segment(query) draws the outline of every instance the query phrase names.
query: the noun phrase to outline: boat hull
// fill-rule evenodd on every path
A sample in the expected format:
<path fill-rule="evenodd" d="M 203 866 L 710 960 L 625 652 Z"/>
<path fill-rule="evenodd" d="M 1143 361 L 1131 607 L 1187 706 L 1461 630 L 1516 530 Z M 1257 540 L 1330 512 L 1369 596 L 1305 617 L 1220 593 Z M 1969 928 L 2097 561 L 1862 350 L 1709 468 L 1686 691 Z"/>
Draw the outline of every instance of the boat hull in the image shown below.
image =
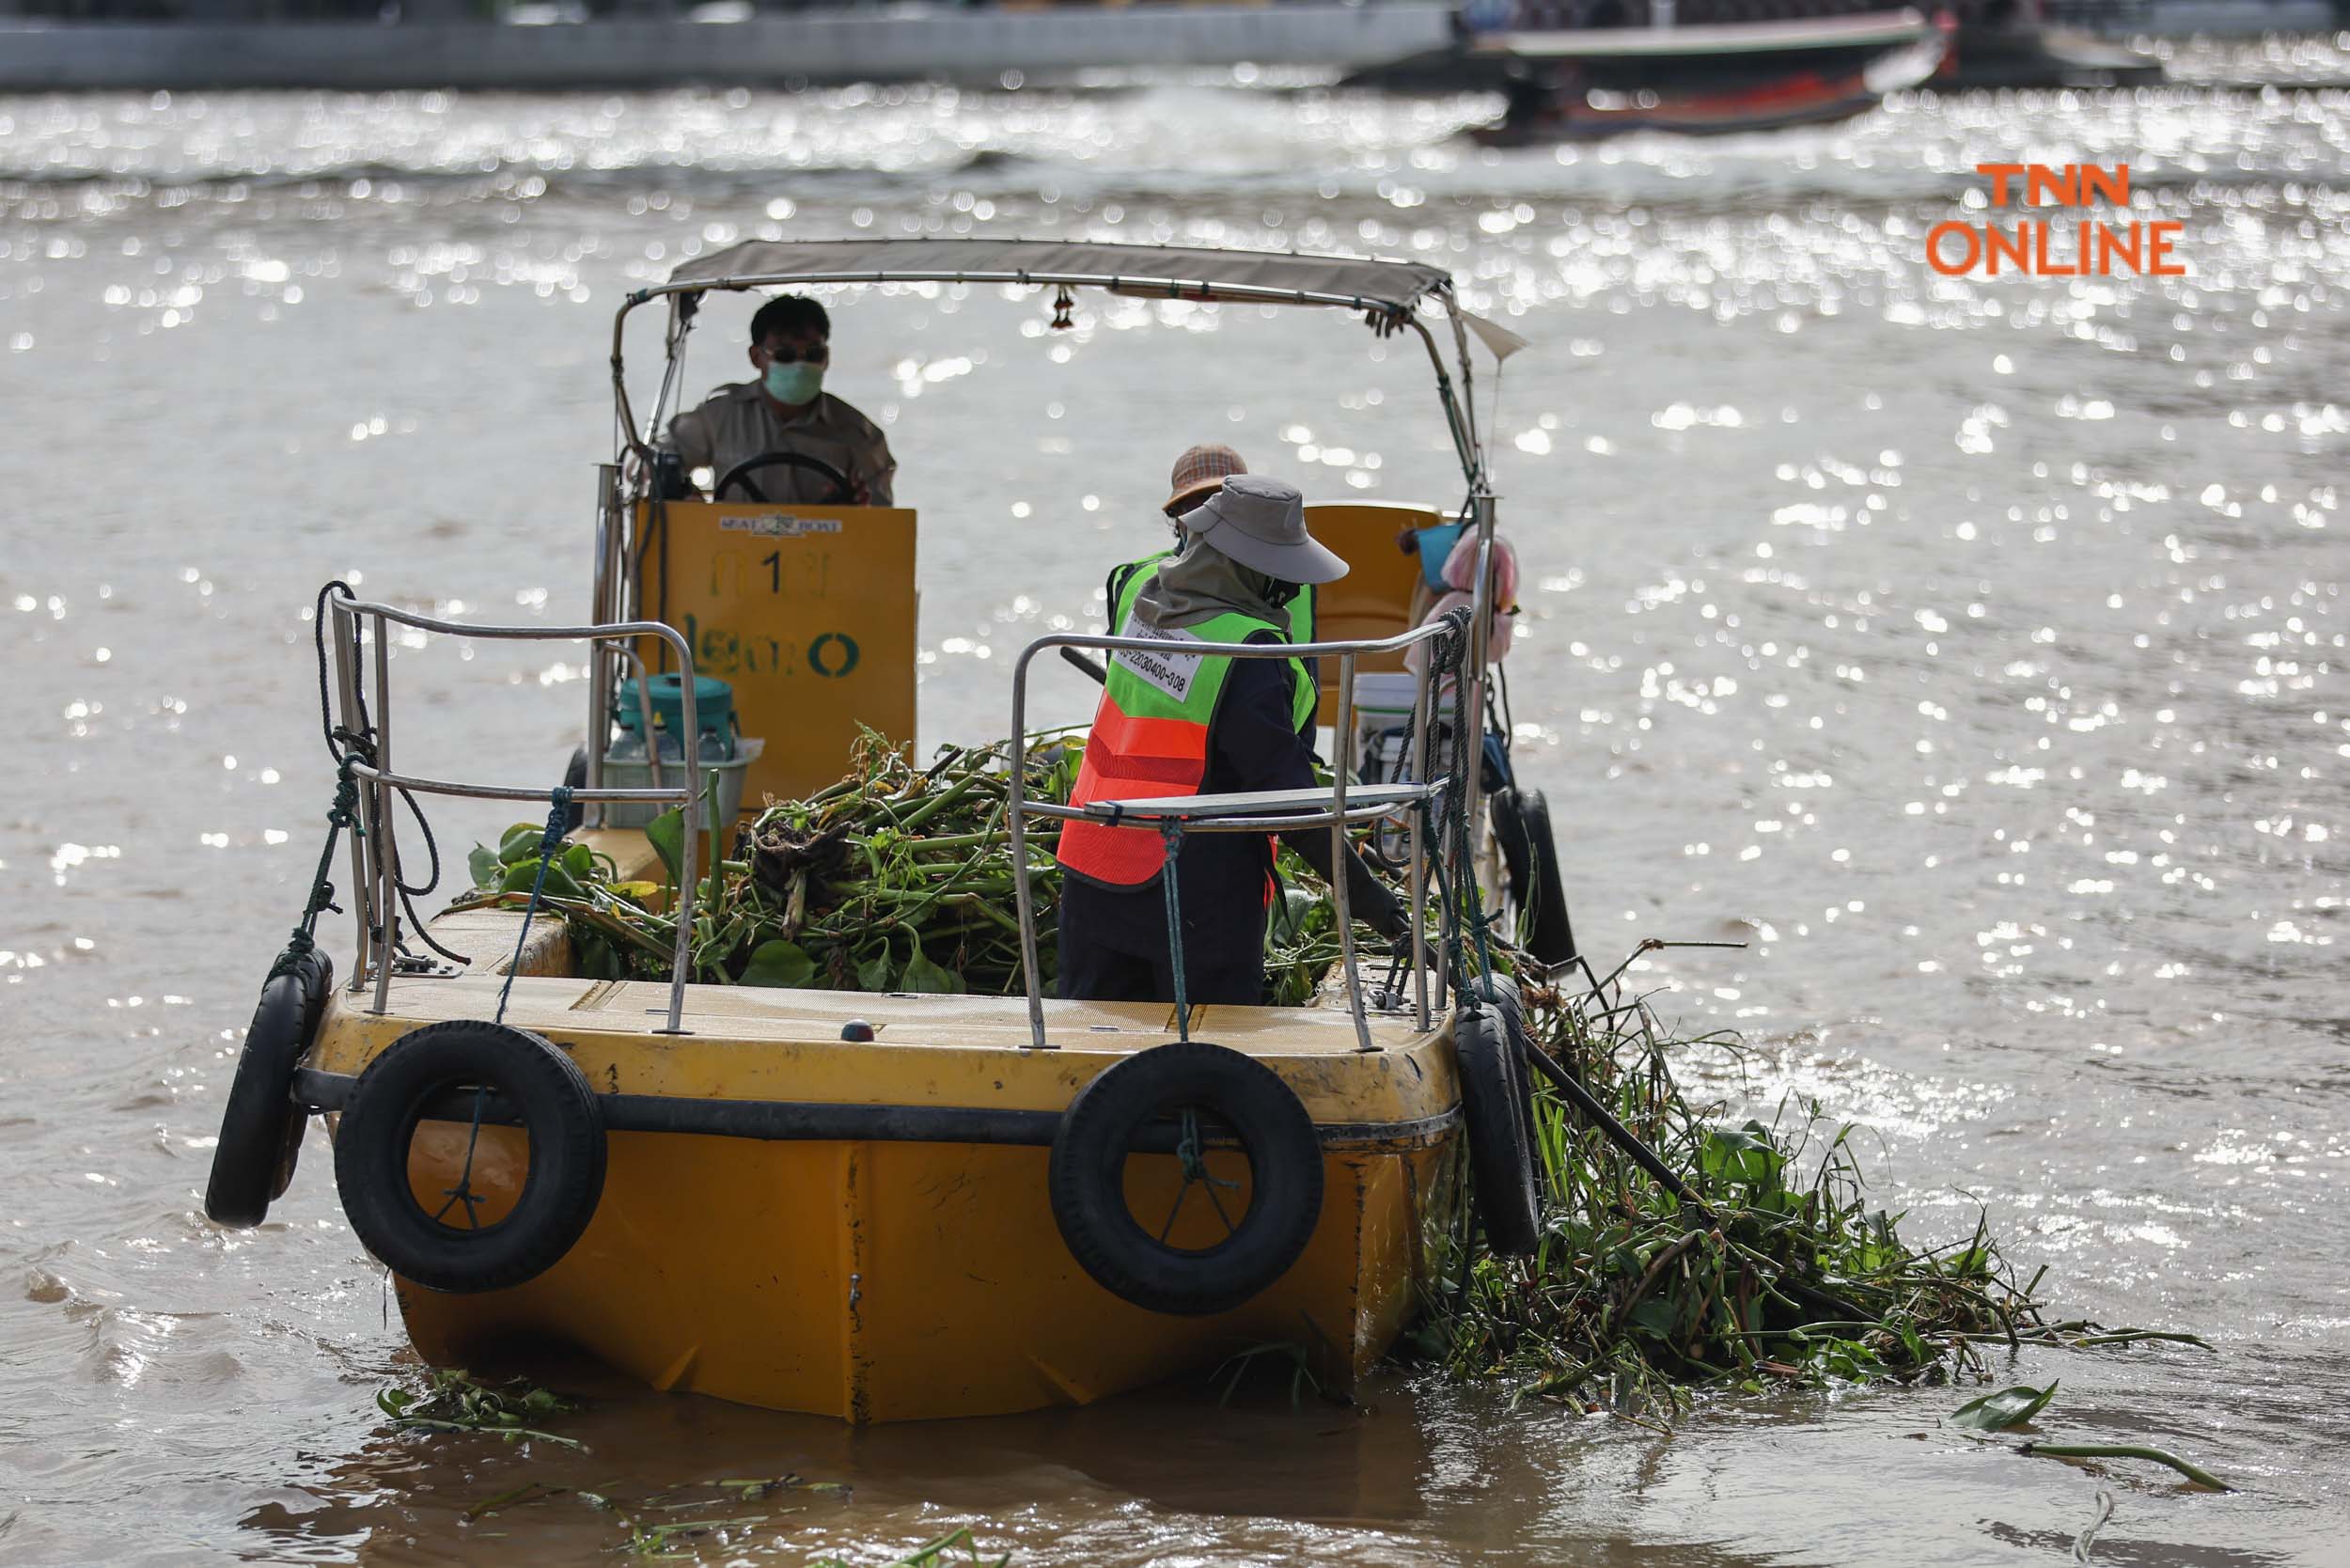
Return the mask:
<path fill-rule="evenodd" d="M 1020 1000 L 690 987 L 686 1036 L 661 1035 L 666 987 L 522 977 L 507 1018 L 556 1043 L 598 1090 L 609 1159 L 600 1201 L 581 1239 L 549 1271 L 515 1288 L 444 1294 L 395 1277 L 396 1294 L 415 1349 L 434 1365 L 482 1365 L 509 1346 L 572 1345 L 658 1388 L 864 1422 L 987 1415 L 1084 1403 L 1214 1366 L 1251 1346 L 1292 1344 L 1324 1387 L 1342 1391 L 1381 1357 L 1409 1320 L 1460 1212 L 1458 1096 L 1448 1030 L 1378 1019 L 1379 1051 L 1360 1052 L 1343 1011 L 1198 1008 L 1193 1033 L 1246 1052 L 1274 1069 L 1307 1105 L 1322 1147 L 1325 1194 L 1306 1249 L 1277 1281 L 1235 1309 L 1201 1318 L 1155 1313 L 1114 1294 L 1084 1272 L 1061 1237 L 1046 1190 L 1052 1130 L 1074 1091 L 1126 1055 L 1172 1039 L 1165 1005 L 1051 1003 L 1048 1027 L 1067 1048 L 1033 1050 Z M 381 1015 L 362 994 L 336 997 L 296 1086 L 306 1102 L 330 1111 L 347 1102 L 365 1066 L 411 1029 L 453 1017 L 490 1017 L 498 977 L 398 980 Z M 520 1126 L 480 1127 L 470 1177 L 487 1224 L 511 1208 L 529 1165 Z M 428 1114 L 410 1145 L 409 1180 L 421 1200 L 454 1188 L 473 1128 Z M 1181 1183 L 1173 1154 L 1135 1154 L 1126 1162 L 1127 1204 L 1138 1216 L 1167 1213 Z M 1177 1245 L 1210 1246 L 1207 1210 L 1195 1204 L 1173 1234 Z M 870 1043 L 840 1038 L 850 1016 L 876 1027 Z"/>
<path fill-rule="evenodd" d="M 874 1422 L 1003 1414 L 1058 1404 L 1077 1405 L 1214 1366 L 1256 1344 L 1295 1343 L 1324 1386 L 1343 1390 L 1380 1358 L 1411 1315 L 1432 1240 L 1422 1230 L 1448 1211 L 1458 1187 L 1450 1142 L 1406 1151 L 1326 1155 L 1324 1216 L 1304 1254 L 1278 1283 L 1242 1308 L 1208 1318 L 1178 1318 L 1147 1311 L 1103 1290 L 1071 1258 L 1049 1216 L 1042 1149 L 917 1143 L 775 1142 L 652 1134 L 614 1135 L 604 1199 L 587 1234 L 555 1268 L 522 1287 L 475 1295 L 446 1294 L 399 1280 L 395 1294 L 415 1349 L 434 1365 L 470 1365 L 516 1344 L 569 1343 L 660 1389 L 700 1392 L 752 1405 Z"/>

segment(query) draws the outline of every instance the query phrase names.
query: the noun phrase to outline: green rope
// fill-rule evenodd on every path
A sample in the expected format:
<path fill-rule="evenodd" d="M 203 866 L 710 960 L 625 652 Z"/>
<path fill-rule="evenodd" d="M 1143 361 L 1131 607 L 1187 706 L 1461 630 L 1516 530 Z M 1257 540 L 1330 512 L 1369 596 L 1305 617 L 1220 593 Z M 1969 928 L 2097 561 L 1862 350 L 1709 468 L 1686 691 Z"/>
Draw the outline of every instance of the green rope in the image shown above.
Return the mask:
<path fill-rule="evenodd" d="M 338 762 L 337 789 L 326 816 L 330 826 L 323 843 L 306 906 L 270 973 L 272 979 L 293 971 L 316 948 L 315 930 L 320 916 L 328 911 L 339 912 L 329 873 L 339 837 L 346 828 L 357 839 L 366 836 L 356 815 L 358 791 L 352 765 L 358 754 L 355 750 L 343 755 Z"/>
<path fill-rule="evenodd" d="M 509 1002 L 511 987 L 525 952 L 532 920 L 540 902 L 545 875 L 555 853 L 568 834 L 572 789 L 567 785 L 556 785 L 550 792 L 551 809 L 542 834 L 539 866 L 525 910 L 513 958 L 509 961 L 493 1022 L 501 1023 Z"/>
<path fill-rule="evenodd" d="M 556 850 L 568 835 L 572 790 L 560 784 L 550 791 L 551 809 L 541 839 L 539 868 L 525 910 L 514 954 L 508 966 L 493 1021 L 501 1025 L 510 996 L 511 987 L 525 950 L 530 925 L 540 902 L 544 879 Z M 455 1185 L 442 1190 L 446 1200 L 431 1217 L 437 1224 L 455 1204 L 463 1203 L 469 1229 L 481 1229 L 478 1209 L 485 1200 L 471 1188 L 470 1180 L 485 1109 L 488 1085 L 477 1083 L 463 1163 Z"/>
<path fill-rule="evenodd" d="M 1455 695 L 1446 773 L 1449 781 L 1440 817 L 1431 802 L 1421 804 L 1423 831 L 1434 834 L 1435 852 L 1431 858 L 1440 902 L 1444 957 L 1457 983 L 1467 980 L 1472 945 L 1480 975 L 1492 973 L 1491 916 L 1485 909 L 1474 877 L 1474 850 L 1467 805 L 1470 769 L 1482 761 L 1472 743 L 1472 727 L 1462 711 L 1470 645 L 1467 610 L 1456 609 L 1446 618 L 1451 626 L 1431 649 L 1430 680 L 1438 686 L 1449 674 Z"/>
<path fill-rule="evenodd" d="M 1235 1224 L 1215 1190 L 1219 1186 L 1237 1191 L 1239 1183 L 1215 1177 L 1205 1164 L 1205 1147 L 1195 1108 L 1186 1107 L 1181 1112 L 1176 1154 L 1183 1182 L 1156 1239 L 1166 1246 L 1188 1194 L 1195 1184 L 1202 1187 L 1226 1231 L 1228 1240 L 1238 1231 Z"/>

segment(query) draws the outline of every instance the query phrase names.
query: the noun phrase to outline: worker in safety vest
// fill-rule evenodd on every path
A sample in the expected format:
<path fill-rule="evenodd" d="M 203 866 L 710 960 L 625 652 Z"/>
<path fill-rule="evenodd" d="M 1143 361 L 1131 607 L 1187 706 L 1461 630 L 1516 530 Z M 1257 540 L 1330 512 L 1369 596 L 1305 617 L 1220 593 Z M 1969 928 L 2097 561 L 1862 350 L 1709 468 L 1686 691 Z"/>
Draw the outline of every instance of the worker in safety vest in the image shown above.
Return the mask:
<path fill-rule="evenodd" d="M 1183 652 L 1187 643 L 1289 643 L 1290 606 L 1307 585 L 1342 577 L 1347 564 L 1308 535 L 1297 488 L 1270 478 L 1235 475 L 1181 518 L 1186 547 L 1124 573 L 1111 613 L 1115 634 L 1164 642 L 1165 651 L 1114 651 L 1072 802 L 1311 788 L 1316 687 L 1298 659 L 1240 659 Z M 1060 994 L 1075 999 L 1172 1001 L 1174 970 L 1162 879 L 1167 846 L 1156 827 L 1065 821 L 1057 854 L 1065 872 L 1058 926 Z M 1265 914 L 1272 891 L 1273 841 L 1267 834 L 1198 833 L 1182 839 L 1178 873 L 1186 997 L 1193 1002 L 1255 1005 L 1262 1001 Z M 1401 903 L 1350 853 L 1347 886 L 1353 912 L 1386 935 L 1406 929 Z M 1310 866 L 1328 876 L 1330 836 L 1325 824 L 1285 836 Z"/>
<path fill-rule="evenodd" d="M 1225 478 L 1248 473 L 1243 457 L 1229 445 L 1202 444 L 1188 447 L 1176 461 L 1170 478 L 1170 495 L 1161 508 L 1172 525 L 1176 538 L 1174 547 L 1113 569 L 1106 583 L 1105 600 L 1112 611 L 1111 625 L 1119 624 L 1115 610 L 1132 575 L 1181 552 L 1187 536 L 1180 522 L 1183 515 L 1220 490 Z M 1315 641 L 1316 585 L 1306 584 L 1286 607 L 1289 641 L 1300 644 Z"/>

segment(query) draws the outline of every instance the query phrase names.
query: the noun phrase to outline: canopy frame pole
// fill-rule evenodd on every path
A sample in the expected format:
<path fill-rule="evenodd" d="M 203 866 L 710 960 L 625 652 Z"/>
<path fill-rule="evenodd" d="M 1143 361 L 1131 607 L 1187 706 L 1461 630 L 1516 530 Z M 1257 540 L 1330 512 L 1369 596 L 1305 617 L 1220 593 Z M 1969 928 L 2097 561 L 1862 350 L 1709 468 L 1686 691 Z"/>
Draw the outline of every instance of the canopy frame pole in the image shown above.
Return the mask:
<path fill-rule="evenodd" d="M 666 283 L 631 291 L 615 313 L 611 348 L 617 433 L 622 451 L 634 451 L 650 469 L 656 429 L 639 428 L 625 384 L 624 332 L 630 312 L 652 300 L 770 287 L 831 285 L 868 286 L 894 283 L 991 284 L 1022 287 L 1093 287 L 1121 293 L 1209 303 L 1292 304 L 1354 310 L 1415 330 L 1421 337 L 1437 378 L 1439 395 L 1465 475 L 1473 485 L 1483 474 L 1484 459 L 1472 411 L 1465 411 L 1451 373 L 1434 337 L 1411 305 L 1362 294 L 1120 274 L 1041 272 L 1025 270 L 974 271 L 910 268 L 902 272 L 870 270 L 752 274 Z M 1456 339 L 1462 335 L 1454 291 L 1449 280 L 1425 290 L 1425 296 L 1442 299 L 1453 318 Z M 1464 386 L 1471 373 L 1465 341 L 1457 344 Z M 672 329 L 667 344 L 671 365 L 684 335 Z"/>

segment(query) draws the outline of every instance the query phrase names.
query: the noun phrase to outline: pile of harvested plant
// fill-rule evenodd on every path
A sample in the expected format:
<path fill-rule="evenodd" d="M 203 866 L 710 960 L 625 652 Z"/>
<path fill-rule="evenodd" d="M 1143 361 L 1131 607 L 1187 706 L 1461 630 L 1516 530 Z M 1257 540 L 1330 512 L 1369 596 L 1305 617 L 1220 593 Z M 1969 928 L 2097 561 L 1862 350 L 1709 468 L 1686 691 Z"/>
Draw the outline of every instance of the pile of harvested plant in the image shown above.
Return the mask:
<path fill-rule="evenodd" d="M 901 750 L 868 730 L 854 750 L 850 774 L 807 799 L 771 803 L 732 841 L 700 855 L 690 962 L 696 982 L 871 992 L 1010 994 L 1022 989 L 1010 841 L 1005 821 L 1011 745 L 944 746 L 928 768 L 915 768 Z M 594 979 L 668 980 L 676 938 L 667 883 L 618 881 L 613 865 L 578 842 L 564 844 L 541 876 L 540 824 L 515 823 L 495 850 L 477 845 L 470 862 L 477 887 L 454 907 L 524 906 L 532 895 L 569 920 L 580 974 Z M 1287 891 L 1273 922 L 1266 961 L 1272 999 L 1289 1006 L 1308 1000 L 1340 953 L 1333 906 L 1319 879 L 1287 850 L 1279 865 Z M 1059 886 L 1056 823 L 1032 822 L 1027 839 L 1044 988 L 1053 988 Z M 1030 745 L 1026 789 L 1029 796 L 1065 804 L 1074 782 L 1079 748 L 1051 737 Z M 675 878 L 681 862 L 682 816 L 672 811 L 646 830 Z"/>
<path fill-rule="evenodd" d="M 1530 1257 L 1501 1257 L 1465 1218 L 1403 1353 L 1462 1376 L 1633 1415 L 1678 1411 L 1700 1385 L 1747 1390 L 1885 1379 L 1940 1381 L 1982 1369 L 1977 1344 L 2095 1344 L 2189 1337 L 2047 1321 L 2030 1284 L 2018 1285 L 1983 1224 L 1953 1245 L 1921 1248 L 1870 1200 L 1845 1128 L 1819 1137 L 1816 1105 L 1793 1124 L 1731 1123 L 1722 1105 L 1693 1103 L 1674 1077 L 1673 1061 L 1741 1049 L 1731 1034 L 1673 1038 L 1644 999 L 1622 995 L 1630 961 L 1604 980 L 1591 970 L 1518 985 L 1529 1043 L 1590 1099 L 1586 1106 L 1535 1074 L 1543 1220 L 1540 1248 Z M 803 800 L 771 803 L 699 882 L 690 961 L 697 982 L 862 991 L 1014 993 L 1022 984 L 1007 812 L 1010 745 L 944 748 L 926 769 L 868 733 L 844 779 Z M 477 889 L 463 903 L 523 906 L 532 895 L 569 919 L 583 975 L 666 980 L 675 932 L 664 884 L 621 882 L 582 844 L 563 845 L 541 876 L 539 827 L 523 823 L 473 856 Z M 1279 864 L 1288 886 L 1267 931 L 1268 999 L 1303 1004 L 1329 978 L 1340 949 L 1328 891 L 1286 850 Z M 1049 821 L 1028 839 L 1045 989 L 1051 989 L 1058 874 Z M 1042 799 L 1067 800 L 1078 748 L 1051 739 L 1030 748 L 1026 790 Z M 1466 943 L 1455 925 L 1454 964 L 1534 973 L 1501 936 Z M 648 830 L 676 875 L 682 829 L 675 812 Z M 1655 1168 L 1625 1154 L 1623 1132 L 1653 1152 Z M 1358 927 L 1367 964 L 1386 947 Z"/>
<path fill-rule="evenodd" d="M 854 750 L 850 774 L 807 799 L 772 803 L 728 844 L 712 845 L 697 857 L 709 870 L 697 879 L 690 976 L 696 982 L 876 992 L 1005 994 L 1020 988 L 1020 932 L 1011 914 L 1013 870 L 1005 814 L 1010 777 L 1009 745 L 943 748 L 929 768 L 914 768 L 901 750 L 868 730 Z M 569 921 L 581 974 L 599 979 L 668 980 L 676 938 L 668 885 L 619 881 L 580 843 L 560 849 L 539 897 Z M 497 851 L 477 848 L 472 861 L 477 888 L 456 907 L 527 903 L 539 867 L 540 828 L 525 823 L 508 830 Z M 1053 823 L 1032 823 L 1030 858 L 1049 985 L 1052 923 L 1058 885 Z M 1026 788 L 1033 796 L 1065 803 L 1078 763 L 1075 749 L 1050 740 L 1030 747 Z M 671 811 L 646 829 L 675 880 L 682 858 L 682 816 Z"/>

